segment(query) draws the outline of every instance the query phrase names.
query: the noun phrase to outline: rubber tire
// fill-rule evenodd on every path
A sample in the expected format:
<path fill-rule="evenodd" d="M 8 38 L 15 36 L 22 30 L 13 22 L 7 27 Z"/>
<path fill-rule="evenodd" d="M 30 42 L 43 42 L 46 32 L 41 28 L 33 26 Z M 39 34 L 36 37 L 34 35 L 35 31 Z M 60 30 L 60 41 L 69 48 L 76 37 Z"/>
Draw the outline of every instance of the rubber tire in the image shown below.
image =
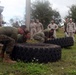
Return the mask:
<path fill-rule="evenodd" d="M 61 47 L 57 45 L 50 44 L 46 44 L 42 43 L 44 44 L 19 44 L 15 45 L 15 46 L 11 55 L 11 58 L 15 60 L 20 60 L 26 62 L 32 62 L 32 61 L 36 62 L 45 63 L 49 62 L 53 62 L 57 61 L 61 59 L 61 53 L 62 55 Z"/>
<path fill-rule="evenodd" d="M 62 37 L 64 38 L 60 38 L 49 40 L 45 41 L 45 43 L 46 43 L 50 44 L 48 43 L 53 44 L 59 45 L 63 48 L 64 47 L 65 48 L 66 47 L 73 46 L 74 45 L 74 41 L 72 37 Z"/>

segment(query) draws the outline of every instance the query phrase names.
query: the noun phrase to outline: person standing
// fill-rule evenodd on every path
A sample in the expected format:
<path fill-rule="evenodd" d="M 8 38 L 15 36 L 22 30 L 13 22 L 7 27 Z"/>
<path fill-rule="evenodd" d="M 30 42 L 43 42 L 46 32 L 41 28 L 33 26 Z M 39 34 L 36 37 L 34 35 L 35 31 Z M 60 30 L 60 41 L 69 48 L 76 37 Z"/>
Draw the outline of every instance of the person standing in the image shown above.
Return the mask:
<path fill-rule="evenodd" d="M 67 25 L 67 30 L 69 37 L 73 37 L 74 42 L 75 41 L 74 36 L 75 28 L 75 24 L 72 20 L 72 18 L 70 18 L 70 20 L 68 24 Z"/>
<path fill-rule="evenodd" d="M 68 17 L 67 19 L 66 17 L 64 24 L 64 29 L 65 37 L 68 37 L 67 30 L 67 25 L 69 21 Z"/>
<path fill-rule="evenodd" d="M 32 19 L 30 24 L 30 28 L 31 38 L 32 40 L 34 35 L 37 31 L 36 29 L 37 27 L 35 26 L 37 26 L 34 20 L 35 19 Z"/>
<path fill-rule="evenodd" d="M 56 33 L 57 28 L 58 30 L 58 26 L 59 25 L 55 24 L 54 20 L 50 21 L 52 22 L 46 27 L 50 30 L 54 30 L 54 32 L 53 37 L 56 38 L 57 38 Z"/>
<path fill-rule="evenodd" d="M 42 23 L 38 21 L 40 20 L 38 19 L 36 19 L 37 28 L 37 32 L 42 31 L 44 29 Z"/>

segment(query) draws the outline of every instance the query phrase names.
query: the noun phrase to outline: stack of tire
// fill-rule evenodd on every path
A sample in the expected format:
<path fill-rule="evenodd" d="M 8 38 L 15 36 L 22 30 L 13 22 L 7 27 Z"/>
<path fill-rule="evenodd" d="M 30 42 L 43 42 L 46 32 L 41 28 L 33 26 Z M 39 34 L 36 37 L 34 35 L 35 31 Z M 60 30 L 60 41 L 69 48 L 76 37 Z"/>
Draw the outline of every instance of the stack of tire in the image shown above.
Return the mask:
<path fill-rule="evenodd" d="M 74 45 L 74 41 L 72 37 L 62 37 L 64 38 L 59 38 L 48 40 L 45 41 L 45 43 L 52 44 L 60 45 L 62 48 L 65 47 L 73 46 Z"/>
<path fill-rule="evenodd" d="M 40 44 L 16 44 L 11 55 L 11 58 L 15 60 L 20 60 L 26 62 L 34 62 L 32 61 L 37 62 L 44 63 L 53 62 L 57 61 L 61 59 L 61 53 L 62 55 L 61 47 L 57 45 L 49 44 L 42 43 Z"/>

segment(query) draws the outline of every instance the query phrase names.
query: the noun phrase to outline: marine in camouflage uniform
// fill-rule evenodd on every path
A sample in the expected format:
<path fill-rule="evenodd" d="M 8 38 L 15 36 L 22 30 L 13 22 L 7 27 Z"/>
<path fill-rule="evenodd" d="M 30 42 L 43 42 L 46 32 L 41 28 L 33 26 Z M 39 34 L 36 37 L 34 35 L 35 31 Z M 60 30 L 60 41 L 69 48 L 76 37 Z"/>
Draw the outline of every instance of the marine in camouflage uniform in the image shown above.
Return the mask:
<path fill-rule="evenodd" d="M 43 31 L 38 31 L 40 32 L 35 33 L 33 37 L 35 41 L 36 40 L 40 42 L 44 42 L 45 40 L 45 35 Z"/>
<path fill-rule="evenodd" d="M 24 32 L 20 30 L 22 29 L 21 28 L 9 27 L 0 27 L 0 44 L 1 42 L 4 46 L 0 54 L 0 57 L 3 58 L 3 62 L 13 63 L 17 62 L 10 59 L 10 55 L 17 40 L 17 37 L 18 33 L 22 34 Z"/>
<path fill-rule="evenodd" d="M 49 35 L 50 30 L 48 29 L 44 29 L 46 30 L 40 31 L 34 34 L 33 39 L 38 41 L 39 42 L 45 42 L 46 40 L 53 39 L 54 38 L 52 33 Z"/>
<path fill-rule="evenodd" d="M 56 33 L 56 29 L 58 29 L 58 25 L 54 23 L 54 20 L 50 21 L 52 22 L 46 27 L 50 30 L 53 29 L 54 31 L 53 37 L 56 38 L 57 38 Z"/>
<path fill-rule="evenodd" d="M 30 28 L 31 38 L 32 40 L 34 35 L 37 31 L 36 30 L 36 24 L 33 19 L 32 21 L 31 19 Z"/>
<path fill-rule="evenodd" d="M 44 29 L 42 23 L 38 21 L 40 20 L 36 19 L 36 26 L 37 24 L 36 29 L 37 27 L 37 32 L 42 31 Z"/>
<path fill-rule="evenodd" d="M 66 18 L 64 24 L 64 29 L 65 37 L 68 37 L 67 30 L 67 25 L 69 21 L 68 18 Z"/>
<path fill-rule="evenodd" d="M 70 18 L 70 21 L 67 25 L 67 31 L 69 36 L 74 38 L 73 39 L 75 42 L 74 36 L 75 28 L 75 24 L 72 20 L 72 18 Z"/>

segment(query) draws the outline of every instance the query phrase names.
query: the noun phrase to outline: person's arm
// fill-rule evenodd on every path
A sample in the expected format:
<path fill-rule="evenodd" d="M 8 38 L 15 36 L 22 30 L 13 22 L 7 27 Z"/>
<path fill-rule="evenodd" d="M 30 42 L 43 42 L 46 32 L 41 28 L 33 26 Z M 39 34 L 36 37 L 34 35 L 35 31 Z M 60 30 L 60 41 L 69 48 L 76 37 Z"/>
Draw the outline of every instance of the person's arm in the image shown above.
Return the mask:
<path fill-rule="evenodd" d="M 67 28 L 66 29 L 68 34 L 69 28 L 69 24 L 67 24 Z"/>
<path fill-rule="evenodd" d="M 58 29 L 58 25 L 56 23 L 55 25 L 55 30 L 57 30 Z"/>
<path fill-rule="evenodd" d="M 50 24 L 47 26 L 47 29 L 51 29 Z"/>
<path fill-rule="evenodd" d="M 44 24 L 40 23 L 41 29 L 44 30 L 43 25 Z"/>
<path fill-rule="evenodd" d="M 19 35 L 15 32 L 13 32 L 10 37 L 14 39 L 16 42 L 17 40 L 17 35 Z"/>
<path fill-rule="evenodd" d="M 67 23 L 65 21 L 64 26 L 64 32 L 67 32 Z"/>
<path fill-rule="evenodd" d="M 39 42 L 44 42 L 45 41 L 45 37 L 44 32 L 39 32 L 37 33 L 33 36 L 34 40 L 41 41 Z"/>
<path fill-rule="evenodd" d="M 75 27 L 76 29 L 75 24 L 74 22 L 73 27 L 74 33 L 75 31 Z"/>

